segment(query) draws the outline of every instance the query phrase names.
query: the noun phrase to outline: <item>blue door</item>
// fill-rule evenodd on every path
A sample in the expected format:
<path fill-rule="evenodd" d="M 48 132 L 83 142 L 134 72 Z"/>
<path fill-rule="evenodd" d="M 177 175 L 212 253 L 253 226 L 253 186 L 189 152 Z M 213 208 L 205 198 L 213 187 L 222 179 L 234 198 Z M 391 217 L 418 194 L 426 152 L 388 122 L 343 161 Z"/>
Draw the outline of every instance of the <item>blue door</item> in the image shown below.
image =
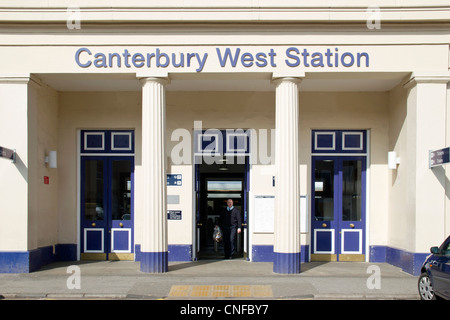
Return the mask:
<path fill-rule="evenodd" d="M 134 214 L 134 157 L 128 156 L 81 156 L 81 192 L 80 197 L 81 229 L 81 259 L 110 260 L 134 260 L 133 226 Z"/>
<path fill-rule="evenodd" d="M 312 161 L 312 247 L 311 261 L 365 261 L 365 235 L 366 179 L 366 157 L 362 156 L 313 156 Z"/>

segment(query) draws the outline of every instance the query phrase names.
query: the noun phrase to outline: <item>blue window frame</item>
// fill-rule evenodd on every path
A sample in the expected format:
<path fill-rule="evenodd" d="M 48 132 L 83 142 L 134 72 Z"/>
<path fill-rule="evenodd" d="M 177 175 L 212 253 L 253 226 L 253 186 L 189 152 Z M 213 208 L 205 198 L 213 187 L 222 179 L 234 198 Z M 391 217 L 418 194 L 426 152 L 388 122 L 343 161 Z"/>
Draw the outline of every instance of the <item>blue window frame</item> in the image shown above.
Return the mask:
<path fill-rule="evenodd" d="M 134 134 L 134 130 L 81 130 L 81 154 L 88 154 L 133 154 L 135 150 L 134 149 L 135 140 Z"/>
<path fill-rule="evenodd" d="M 367 151 L 367 130 L 312 130 L 312 153 L 315 154 L 319 153 L 334 154 L 345 154 L 349 153 L 354 154 L 365 154 Z"/>

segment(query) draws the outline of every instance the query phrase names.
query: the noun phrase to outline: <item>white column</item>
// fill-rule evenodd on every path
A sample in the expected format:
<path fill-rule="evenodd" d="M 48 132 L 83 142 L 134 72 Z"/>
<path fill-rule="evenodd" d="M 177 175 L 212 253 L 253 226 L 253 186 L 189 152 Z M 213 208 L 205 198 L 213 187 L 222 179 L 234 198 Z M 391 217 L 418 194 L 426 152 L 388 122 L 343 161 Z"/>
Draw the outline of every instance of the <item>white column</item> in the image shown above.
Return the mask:
<path fill-rule="evenodd" d="M 296 273 L 300 272 L 300 213 L 299 168 L 299 129 L 298 122 L 299 110 L 298 86 L 301 79 L 295 78 L 283 78 L 273 81 L 276 86 L 276 134 L 275 151 L 276 179 L 275 183 L 276 189 L 275 204 L 274 239 L 274 260 L 273 271 L 277 273 Z"/>
<path fill-rule="evenodd" d="M 407 235 L 410 247 L 405 249 L 417 253 L 423 253 L 424 257 L 431 246 L 439 245 L 448 235 L 445 230 L 445 222 L 446 218 L 445 205 L 447 200 L 446 191 L 446 171 L 449 165 L 440 166 L 429 169 L 429 151 L 448 147 L 446 136 L 449 124 L 446 122 L 448 109 L 447 102 L 447 84 L 450 79 L 450 75 L 424 75 L 414 74 L 412 79 L 405 86 L 408 90 L 406 123 L 407 127 L 407 149 L 405 155 L 399 154 L 401 160 L 399 167 L 406 165 L 407 175 L 407 203 L 408 221 L 410 225 Z M 418 274 L 420 270 L 420 263 L 412 266 L 414 273 Z"/>
<path fill-rule="evenodd" d="M 16 150 L 16 162 L 0 157 L 0 202 L 1 206 L 0 215 L 0 220 L 4 222 L 0 224 L 0 273 L 21 273 L 30 271 L 30 258 L 29 253 L 30 245 L 29 228 L 34 227 L 29 225 L 29 192 L 30 188 L 29 177 L 29 134 L 28 113 L 29 75 L 19 76 L 0 76 L 0 146 Z"/>
<path fill-rule="evenodd" d="M 165 91 L 164 86 L 168 81 L 161 78 L 144 78 L 140 80 L 143 86 L 142 94 L 142 169 L 143 175 L 142 179 L 143 187 L 141 194 L 143 222 L 142 231 L 141 256 L 141 271 L 157 273 L 168 271 L 167 213 L 166 206 L 166 165 L 165 142 Z"/>

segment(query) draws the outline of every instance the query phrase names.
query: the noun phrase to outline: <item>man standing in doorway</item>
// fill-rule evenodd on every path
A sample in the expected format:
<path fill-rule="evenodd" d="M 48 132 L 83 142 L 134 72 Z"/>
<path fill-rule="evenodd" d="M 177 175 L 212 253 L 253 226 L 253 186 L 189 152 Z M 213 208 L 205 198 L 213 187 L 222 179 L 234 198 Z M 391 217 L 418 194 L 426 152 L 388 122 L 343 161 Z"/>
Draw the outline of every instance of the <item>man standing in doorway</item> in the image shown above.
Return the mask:
<path fill-rule="evenodd" d="M 236 232 L 241 234 L 241 228 L 242 224 L 240 211 L 233 206 L 233 200 L 228 198 L 227 203 L 227 207 L 222 210 L 220 217 L 219 223 L 222 230 L 224 247 L 225 259 L 231 259 L 235 251 L 236 247 Z"/>

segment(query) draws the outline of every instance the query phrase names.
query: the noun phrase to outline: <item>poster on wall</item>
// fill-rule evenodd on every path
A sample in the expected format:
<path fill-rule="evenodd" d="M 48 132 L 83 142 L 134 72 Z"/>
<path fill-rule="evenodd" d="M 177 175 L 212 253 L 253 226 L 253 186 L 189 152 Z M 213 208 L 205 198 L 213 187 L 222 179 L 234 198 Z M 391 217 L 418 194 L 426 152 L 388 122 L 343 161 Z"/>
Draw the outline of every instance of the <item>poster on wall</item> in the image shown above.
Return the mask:
<path fill-rule="evenodd" d="M 259 195 L 254 198 L 255 215 L 254 228 L 254 232 L 269 233 L 274 232 L 274 225 L 275 203 L 275 197 L 267 195 Z M 308 233 L 308 199 L 307 195 L 301 195 L 300 198 L 300 233 Z"/>
<path fill-rule="evenodd" d="M 267 195 L 262 195 L 258 196 L 255 196 L 254 201 L 255 214 L 254 225 L 254 232 L 274 232 L 274 205 L 275 197 Z"/>

